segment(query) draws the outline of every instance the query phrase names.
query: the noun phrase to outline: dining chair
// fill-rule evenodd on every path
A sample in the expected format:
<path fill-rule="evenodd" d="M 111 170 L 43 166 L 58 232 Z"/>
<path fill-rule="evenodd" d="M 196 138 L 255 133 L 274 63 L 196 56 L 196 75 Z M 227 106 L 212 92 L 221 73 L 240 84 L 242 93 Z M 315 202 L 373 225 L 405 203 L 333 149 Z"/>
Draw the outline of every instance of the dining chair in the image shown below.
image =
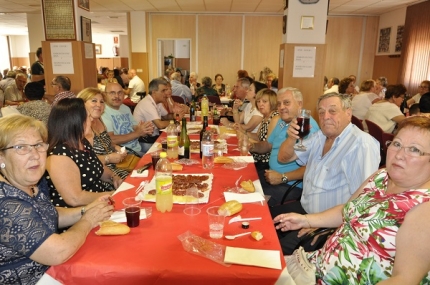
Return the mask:
<path fill-rule="evenodd" d="M 145 90 L 144 92 L 136 92 L 136 95 L 140 96 L 141 101 L 146 95 L 147 94 Z"/>
<path fill-rule="evenodd" d="M 209 102 L 212 103 L 216 104 L 217 105 L 222 105 L 221 101 L 219 97 L 220 96 L 207 96 Z"/>
<path fill-rule="evenodd" d="M 185 102 L 183 98 L 184 97 L 173 95 L 171 97 L 173 101 L 181 104 L 185 104 Z"/>
<path fill-rule="evenodd" d="M 357 126 L 360 130 L 364 131 L 364 129 L 362 121 L 356 117 L 352 115 L 351 119 L 351 123 Z"/>
<path fill-rule="evenodd" d="M 381 157 L 380 166 L 381 167 L 385 165 L 386 152 L 384 151 L 383 144 L 382 134 L 384 133 L 382 129 L 376 124 L 373 122 L 369 120 L 365 119 L 365 122 L 366 124 L 370 135 L 374 137 L 380 144 L 380 153 Z"/>

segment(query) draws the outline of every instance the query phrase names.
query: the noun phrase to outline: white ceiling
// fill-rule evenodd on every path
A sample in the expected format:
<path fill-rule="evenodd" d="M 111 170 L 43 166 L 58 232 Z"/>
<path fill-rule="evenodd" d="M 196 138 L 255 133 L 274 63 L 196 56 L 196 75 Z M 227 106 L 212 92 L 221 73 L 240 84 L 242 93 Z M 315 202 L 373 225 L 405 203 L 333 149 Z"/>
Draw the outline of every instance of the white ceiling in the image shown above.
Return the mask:
<path fill-rule="evenodd" d="M 90 0 L 90 5 L 93 33 L 102 33 L 127 34 L 126 12 L 131 11 L 164 12 L 181 13 L 240 13 L 283 14 L 283 0 Z M 28 34 L 27 27 L 26 13 L 40 13 L 41 9 L 41 0 L 0 0 L 0 34 L 9 35 L 23 35 Z M 330 0 L 329 11 L 329 16 L 342 15 L 368 15 L 375 16 L 424 1 L 422 0 Z"/>

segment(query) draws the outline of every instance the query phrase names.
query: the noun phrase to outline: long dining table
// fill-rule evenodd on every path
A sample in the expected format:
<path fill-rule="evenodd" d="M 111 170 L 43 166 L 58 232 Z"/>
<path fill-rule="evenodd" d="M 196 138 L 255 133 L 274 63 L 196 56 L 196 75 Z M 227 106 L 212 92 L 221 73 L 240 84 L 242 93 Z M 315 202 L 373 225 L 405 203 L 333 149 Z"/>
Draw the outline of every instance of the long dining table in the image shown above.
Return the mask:
<path fill-rule="evenodd" d="M 249 229 L 242 229 L 240 222 L 229 224 L 230 216 L 225 219 L 224 236 L 259 230 L 263 235 L 263 240 L 257 241 L 249 235 L 232 240 L 210 238 L 206 210 L 210 206 L 220 205 L 224 203 L 224 191 L 235 185 L 235 181 L 241 176 L 241 180 L 250 180 L 259 185 L 258 177 L 254 163 L 248 163 L 244 168 L 236 170 L 224 168 L 222 164 L 216 164 L 212 170 L 204 170 L 200 164 L 185 165 L 179 174 L 198 174 L 213 173 L 212 187 L 208 203 L 198 204 L 201 213 L 192 217 L 183 213 L 185 205 L 174 204 L 171 212 L 161 213 L 156 210 L 155 203 L 142 201 L 142 207 L 152 207 L 152 215 L 145 219 L 140 220 L 140 226 L 131 229 L 129 234 L 121 236 L 97 236 L 95 232 L 98 227 L 91 231 L 82 247 L 65 263 L 51 267 L 46 273 L 63 284 L 101 284 L 105 285 L 161 284 L 272 284 L 276 283 L 283 270 L 260 267 L 234 264 L 227 266 L 215 262 L 209 259 L 185 251 L 178 236 L 188 231 L 195 235 L 215 243 L 231 247 L 278 251 L 282 268 L 285 268 L 285 263 L 267 203 L 244 203 L 242 210 L 239 214 L 243 217 L 261 217 L 261 220 L 250 221 Z M 135 191 L 142 180 L 151 181 L 155 171 L 151 167 L 147 178 L 126 177 L 125 182 L 134 185 L 131 189 L 119 192 L 113 196 L 116 211 L 123 209 L 122 201 L 124 198 L 136 196 Z M 236 156 L 240 153 L 236 148 L 237 138 L 232 136 L 227 139 L 228 151 L 227 156 Z M 148 152 L 141 158 L 136 169 L 152 161 Z M 164 133 L 152 147 L 157 148 L 161 141 L 166 138 Z M 191 154 L 191 158 L 199 160 L 199 154 Z M 196 135 L 191 134 L 190 139 L 197 139 Z"/>

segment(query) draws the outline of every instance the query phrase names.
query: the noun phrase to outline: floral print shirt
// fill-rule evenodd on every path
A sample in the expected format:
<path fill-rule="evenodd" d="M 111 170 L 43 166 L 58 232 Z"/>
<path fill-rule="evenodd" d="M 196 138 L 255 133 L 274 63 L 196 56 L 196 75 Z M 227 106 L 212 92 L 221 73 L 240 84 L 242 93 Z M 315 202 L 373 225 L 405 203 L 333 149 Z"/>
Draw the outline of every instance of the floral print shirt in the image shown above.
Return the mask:
<path fill-rule="evenodd" d="M 386 194 L 388 179 L 387 170 L 381 170 L 366 185 L 362 194 L 352 201 L 346 204 L 343 210 L 343 216 L 344 222 L 328 240 L 322 249 L 308 254 L 309 260 L 316 265 L 316 276 L 319 284 L 375 284 L 390 277 L 393 268 L 396 250 L 395 240 L 397 232 L 401 226 L 408 211 L 417 205 L 430 201 L 430 189 L 411 189 L 402 193 L 394 194 Z M 421 284 L 430 284 L 430 275 L 428 274 L 422 279 Z"/>

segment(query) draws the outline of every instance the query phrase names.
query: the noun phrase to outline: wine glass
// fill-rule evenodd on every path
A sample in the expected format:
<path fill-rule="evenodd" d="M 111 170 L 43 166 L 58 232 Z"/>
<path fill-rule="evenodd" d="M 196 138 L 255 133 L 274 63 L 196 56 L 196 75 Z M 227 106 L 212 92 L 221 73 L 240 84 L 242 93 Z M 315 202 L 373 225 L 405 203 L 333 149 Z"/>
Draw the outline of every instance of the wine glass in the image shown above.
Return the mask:
<path fill-rule="evenodd" d="M 297 125 L 300 127 L 298 131 L 299 131 L 298 135 L 300 139 L 300 142 L 294 146 L 294 149 L 298 151 L 306 151 L 306 147 L 304 146 L 302 142 L 304 137 L 308 135 L 310 132 L 310 124 L 311 110 L 301 109 L 298 114 L 297 121 Z"/>

